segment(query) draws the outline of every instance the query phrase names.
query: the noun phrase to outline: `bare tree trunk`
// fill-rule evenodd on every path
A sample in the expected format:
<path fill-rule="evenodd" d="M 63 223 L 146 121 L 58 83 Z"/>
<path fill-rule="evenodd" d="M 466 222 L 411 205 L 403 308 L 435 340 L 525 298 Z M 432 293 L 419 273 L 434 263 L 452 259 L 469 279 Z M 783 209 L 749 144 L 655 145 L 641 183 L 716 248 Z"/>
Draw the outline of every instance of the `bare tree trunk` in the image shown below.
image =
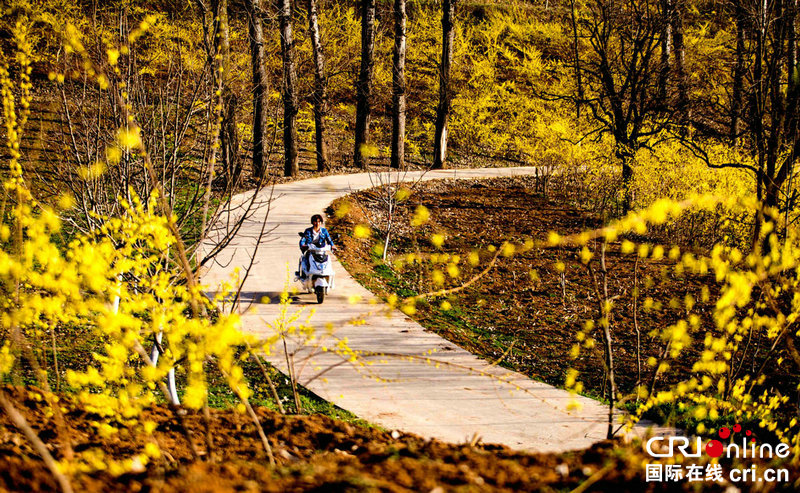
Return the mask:
<path fill-rule="evenodd" d="M 781 77 L 784 64 L 782 59 L 784 54 L 782 21 L 783 21 L 781 0 L 774 0 L 765 3 L 765 23 L 767 27 L 765 36 L 766 46 L 773 45 L 772 52 L 765 57 L 766 97 L 770 104 L 768 108 L 769 122 L 766 141 L 767 146 L 766 172 L 768 177 L 765 192 L 765 204 L 769 206 L 777 206 L 777 196 L 778 190 L 775 190 L 773 200 L 772 193 L 776 168 L 781 145 L 781 138 L 782 118 L 785 113 L 785 102 L 781 88 Z"/>
<path fill-rule="evenodd" d="M 797 107 L 800 102 L 800 83 L 797 72 L 797 40 L 795 23 L 797 19 L 799 0 L 788 0 L 786 7 L 787 46 L 786 59 L 787 84 L 786 97 L 786 105 L 787 113 L 785 123 L 785 131 L 791 146 L 790 154 L 785 158 L 787 166 L 785 177 L 788 182 L 786 186 L 786 199 L 784 227 L 784 239 L 788 236 L 790 210 L 794 208 L 795 199 L 793 188 L 795 176 L 795 162 L 797 158 L 798 142 L 800 138 L 800 121 L 798 121 L 798 111 Z"/>
<path fill-rule="evenodd" d="M 296 120 L 298 109 L 297 82 L 295 63 L 295 51 L 292 30 L 292 15 L 293 7 L 292 0 L 279 0 L 279 21 L 281 33 L 281 45 L 283 65 L 283 79 L 282 96 L 284 107 L 284 130 L 283 134 L 284 152 L 284 176 L 295 176 L 299 173 L 298 150 Z"/>
<path fill-rule="evenodd" d="M 582 81 L 582 72 L 580 63 L 579 40 L 577 26 L 576 11 L 575 0 L 570 0 L 571 25 L 573 33 L 573 54 L 575 61 L 575 70 L 577 94 L 578 96 L 576 102 L 576 118 L 580 120 L 581 108 L 584 98 L 584 93 Z"/>
<path fill-rule="evenodd" d="M 435 126 L 434 151 L 433 169 L 442 169 L 446 166 L 447 148 L 447 125 L 451 104 L 450 71 L 452 61 L 454 40 L 454 28 L 453 24 L 455 0 L 443 0 L 442 23 L 442 56 L 439 75 L 440 84 L 439 93 L 439 101 Z"/>
<path fill-rule="evenodd" d="M 611 304 L 609 297 L 608 286 L 608 271 L 606 261 L 606 255 L 607 245 L 604 241 L 601 246 L 600 267 L 601 278 L 599 282 L 590 262 L 588 268 L 594 285 L 599 307 L 600 323 L 604 345 L 605 366 L 606 376 L 609 382 L 608 391 L 609 402 L 607 428 L 607 439 L 613 438 L 613 419 L 614 407 L 617 401 L 618 391 L 615 380 L 615 369 L 613 355 L 613 344 L 610 330 L 611 316 L 610 308 Z"/>
<path fill-rule="evenodd" d="M 325 138 L 326 133 L 327 98 L 327 82 L 324 73 L 325 62 L 321 42 L 317 10 L 317 0 L 309 0 L 308 18 L 309 22 L 309 31 L 311 36 L 314 66 L 315 82 L 313 99 L 314 109 L 317 171 L 325 171 L 330 169 L 327 146 Z"/>
<path fill-rule="evenodd" d="M 786 51 L 786 70 L 787 78 L 785 130 L 790 136 L 797 127 L 797 97 L 798 81 L 794 71 L 797 69 L 797 44 L 795 23 L 797 18 L 798 0 L 787 0 L 785 5 Z"/>
<path fill-rule="evenodd" d="M 685 71 L 685 46 L 683 28 L 683 20 L 685 13 L 685 0 L 675 0 L 674 8 L 674 12 L 671 17 L 672 21 L 672 36 L 674 55 L 675 74 L 677 89 L 677 100 L 676 105 L 681 123 L 687 123 L 691 117 L 688 98 L 688 90 L 687 77 Z"/>
<path fill-rule="evenodd" d="M 797 43 L 796 26 L 799 0 L 789 0 L 787 6 L 787 39 L 788 43 L 787 54 L 787 62 L 789 70 L 789 74 L 792 75 L 797 65 Z"/>
<path fill-rule="evenodd" d="M 362 0 L 361 5 L 361 62 L 358 80 L 356 84 L 356 100 L 357 98 L 354 154 L 354 165 L 359 168 L 366 168 L 367 162 L 363 154 L 363 147 L 368 144 L 371 106 L 372 83 L 374 64 L 375 27 L 375 0 Z"/>
<path fill-rule="evenodd" d="M 226 185 L 228 189 L 233 189 L 239 181 L 241 174 L 241 162 L 239 158 L 239 140 L 238 131 L 236 123 L 236 109 L 238 105 L 238 99 L 227 84 L 223 88 L 223 107 L 221 135 L 222 164 L 225 175 Z"/>
<path fill-rule="evenodd" d="M 627 214 L 631 209 L 634 200 L 633 193 L 631 189 L 633 177 L 632 157 L 627 149 L 618 148 L 616 152 L 616 156 L 622 165 L 622 171 L 621 175 L 624 193 L 622 208 L 623 214 Z"/>
<path fill-rule="evenodd" d="M 791 8 L 786 5 L 789 1 L 775 0 L 769 5 L 772 9 L 772 15 L 769 23 L 773 29 L 772 35 L 773 55 L 767 63 L 767 77 L 769 81 L 770 117 L 770 124 L 771 130 L 768 142 L 767 164 L 766 168 L 768 177 L 764 202 L 767 207 L 778 207 L 781 192 L 786 176 L 778 172 L 783 167 L 779 161 L 779 157 L 783 148 L 786 143 L 794 148 L 794 133 L 789 123 L 793 109 L 787 108 L 787 101 L 782 86 L 783 72 L 787 66 L 788 46 L 785 42 L 788 31 L 787 26 Z M 792 74 L 788 73 L 785 78 L 791 83 Z"/>
<path fill-rule="evenodd" d="M 231 189 L 235 187 L 240 178 L 241 168 L 239 157 L 239 140 L 236 119 L 237 98 L 230 88 L 228 82 L 231 70 L 230 55 L 230 45 L 228 11 L 228 0 L 215 0 L 213 5 L 216 18 L 216 32 L 220 39 L 220 50 L 218 54 L 222 61 L 222 89 L 223 107 L 220 139 L 222 168 L 227 188 Z"/>
<path fill-rule="evenodd" d="M 406 54 L 406 0 L 395 0 L 394 5 L 395 32 L 393 58 L 393 75 L 392 79 L 393 99 L 392 115 L 393 119 L 392 135 L 391 167 L 396 168 L 405 168 L 405 154 L 404 149 L 406 110 L 405 58 Z"/>
<path fill-rule="evenodd" d="M 757 201 L 763 202 L 765 194 L 765 187 L 770 178 L 765 171 L 767 148 L 762 113 L 766 96 L 764 89 L 763 64 L 764 59 L 767 55 L 766 46 L 768 0 L 760 0 L 754 16 L 755 55 L 753 67 L 752 87 L 750 91 L 749 102 L 748 126 L 755 142 L 757 162 L 756 189 Z M 751 249 L 755 248 L 759 240 L 764 219 L 762 210 L 755 211 L 755 217 Z"/>
<path fill-rule="evenodd" d="M 266 175 L 267 169 L 267 163 L 265 163 L 264 148 L 266 142 L 268 94 L 268 78 L 265 63 L 264 36 L 261 14 L 261 0 L 250 0 L 248 6 L 251 58 L 253 85 L 253 132 L 252 169 L 253 177 L 257 180 L 263 179 Z"/>
<path fill-rule="evenodd" d="M 766 43 L 766 0 L 762 0 L 759 4 L 757 15 L 758 20 L 755 29 L 755 57 L 753 67 L 753 79 L 750 100 L 750 115 L 748 119 L 755 142 L 758 156 L 757 199 L 762 200 L 763 195 L 764 173 L 766 148 L 763 129 L 764 122 L 760 115 L 762 114 L 764 97 L 763 62 Z"/>
<path fill-rule="evenodd" d="M 739 1 L 734 2 L 735 13 L 736 35 L 736 50 L 731 103 L 731 113 L 730 136 L 733 145 L 737 144 L 740 131 L 741 113 L 743 101 L 744 58 L 745 43 L 744 45 L 744 34 L 745 12 L 743 7 Z"/>
<path fill-rule="evenodd" d="M 661 49 L 659 74 L 658 83 L 658 96 L 662 104 L 666 104 L 668 96 L 667 88 L 671 69 L 672 29 L 672 19 L 674 12 L 673 0 L 661 0 L 661 5 L 663 13 L 663 23 L 660 44 Z"/>

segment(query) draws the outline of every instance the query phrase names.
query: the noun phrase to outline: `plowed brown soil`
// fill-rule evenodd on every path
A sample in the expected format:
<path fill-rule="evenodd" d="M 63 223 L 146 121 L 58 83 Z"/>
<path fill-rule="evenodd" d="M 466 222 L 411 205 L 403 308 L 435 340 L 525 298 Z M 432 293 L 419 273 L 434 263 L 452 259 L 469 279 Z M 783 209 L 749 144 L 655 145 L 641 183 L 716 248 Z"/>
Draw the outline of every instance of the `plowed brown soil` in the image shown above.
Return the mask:
<path fill-rule="evenodd" d="M 431 181 L 418 184 L 407 200 L 393 211 L 393 226 L 387 262 L 382 262 L 373 250 L 387 222 L 387 213 L 380 194 L 373 189 L 343 199 L 332 207 L 331 213 L 347 200 L 351 203 L 347 216 L 331 219 L 328 226 L 342 247 L 337 254 L 354 276 L 374 292 L 385 296 L 396 292 L 401 298 L 440 289 L 430 281 L 433 268 L 445 271 L 446 287 L 458 286 L 479 273 L 491 259 L 490 246 L 498 247 L 505 241 L 519 244 L 528 239 L 544 241 L 551 230 L 565 236 L 604 226 L 600 217 L 577 204 L 569 189 L 555 183 L 545 196 L 534 176 L 480 180 Z M 492 271 L 449 298 L 451 310 L 439 310 L 441 297 L 424 301 L 413 316 L 425 327 L 482 357 L 556 386 L 563 385 L 567 369 L 576 368 L 588 394 L 604 397 L 608 388 L 599 323 L 586 336 L 597 341 L 593 348 L 582 348 L 576 360 L 569 355 L 587 321 L 600 320 L 600 295 L 604 289 L 599 261 L 601 245 L 597 241 L 588 245 L 594 254 L 591 271 L 579 258 L 579 249 L 567 247 L 541 247 L 507 258 L 500 256 Z M 689 295 L 695 302 L 691 312 L 701 318 L 701 329 L 691 334 L 695 341 L 656 378 L 656 390 L 690 378 L 692 365 L 700 356 L 706 329 L 715 327 L 711 316 L 717 288 L 713 275 L 703 276 L 676 274 L 673 260 L 638 259 L 636 254 L 621 254 L 619 241 L 607 245 L 608 296 L 613 302 L 610 326 L 619 395 L 631 395 L 639 382 L 647 388 L 653 383 L 654 367 L 647 364 L 648 358 L 661 359 L 665 346 L 661 331 L 687 315 L 685 300 Z M 762 389 L 778 388 L 781 392 L 794 395 L 800 372 L 785 350 L 769 351 L 771 342 L 758 333 L 736 356 L 745 368 L 766 367 L 767 380 Z M 460 278 L 450 279 L 442 264 L 397 267 L 393 261 L 410 253 L 424 257 L 445 252 L 465 258 L 474 249 L 481 249 L 481 264 L 473 269 L 462 260 Z M 430 210 L 430 218 L 422 227 L 410 227 L 411 219 L 420 204 Z M 356 224 L 373 225 L 377 238 L 357 238 L 350 233 Z M 667 244 L 669 239 L 656 236 L 630 238 L 638 243 Z M 440 249 L 430 243 L 434 232 L 446 237 Z M 701 302 L 704 285 L 712 294 L 709 304 Z M 644 309 L 643 302 L 649 296 L 653 301 L 655 309 Z M 683 251 L 701 247 L 683 244 Z M 563 278 L 556 266 L 563 265 Z M 782 357 L 783 365 L 773 364 Z"/>
<path fill-rule="evenodd" d="M 230 411 L 212 410 L 208 426 L 200 415 L 191 412 L 180 420 L 172 408 L 156 407 L 146 414 L 159 425 L 153 435 L 164 455 L 148 465 L 145 470 L 116 477 L 104 472 L 79 474 L 71 478 L 74 491 L 86 493 L 101 491 L 190 491 L 194 492 L 235 491 L 402 492 L 571 490 L 590 479 L 595 489 L 611 491 L 644 491 L 653 488 L 653 483 L 644 483 L 639 448 L 627 446 L 625 452 L 610 441 L 583 452 L 557 455 L 523 454 L 498 446 L 444 444 L 415 436 L 357 426 L 320 416 L 284 416 L 263 408 L 256 410 L 279 464 L 271 468 L 254 426 L 247 416 Z M 121 459 L 141 451 L 145 438 L 121 433 L 105 439 L 95 432 L 91 423 L 97 418 L 64 399 L 66 428 L 59 428 L 47 412 L 35 389 L 4 387 L 3 391 L 46 444 L 56 459 L 64 457 L 68 441 L 76 452 L 99 448 L 109 457 Z M 0 414 L 0 490 L 21 491 L 57 491 L 57 483 L 21 433 L 4 414 Z M 194 459 L 181 425 L 182 420 L 201 456 Z M 207 433 L 214 440 L 211 451 L 206 446 Z"/>

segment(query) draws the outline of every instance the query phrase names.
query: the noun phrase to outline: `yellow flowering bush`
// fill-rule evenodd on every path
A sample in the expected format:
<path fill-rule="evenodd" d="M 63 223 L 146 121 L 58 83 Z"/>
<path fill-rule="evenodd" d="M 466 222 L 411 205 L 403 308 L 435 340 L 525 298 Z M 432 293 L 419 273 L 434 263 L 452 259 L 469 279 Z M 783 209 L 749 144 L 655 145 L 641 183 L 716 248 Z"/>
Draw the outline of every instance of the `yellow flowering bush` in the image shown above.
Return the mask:
<path fill-rule="evenodd" d="M 236 347 L 249 341 L 237 328 L 238 316 L 234 314 L 212 318 L 193 316 L 192 302 L 210 312 L 214 304 L 198 288 L 190 289 L 177 278 L 169 253 L 175 242 L 165 218 L 156 213 L 154 199 L 145 204 L 137 199 L 131 204 L 123 203 L 125 214 L 118 218 L 100 218 L 102 226 L 95 234 L 77 237 L 62 251 L 55 242 L 60 223 L 56 211 L 37 204 L 29 198 L 15 205 L 5 227 L 19 232 L 21 236 L 5 238 L 0 256 L 0 289 L 3 301 L 0 326 L 15 342 L 34 339 L 36 331 L 58 332 L 63 326 L 78 327 L 104 346 L 84 371 L 68 370 L 66 379 L 85 408 L 98 416 L 97 428 L 105 433 L 115 433 L 120 426 L 137 433 L 149 434 L 148 423 L 141 421 L 142 410 L 159 400 L 160 386 L 170 368 L 179 364 L 185 372 L 186 384 L 182 398 L 184 406 L 195 409 L 202 408 L 208 399 L 203 363 L 213 359 L 228 378 L 228 385 L 244 400 L 251 394 L 237 364 Z M 159 333 L 163 333 L 164 351 L 155 366 L 150 365 L 148 353 Z M 2 350 L 2 371 L 5 375 L 14 370 L 13 357 L 15 347 L 6 343 Z M 24 197 L 24 184 L 5 183 Z M 124 466 L 106 464 L 117 472 L 124 472 Z M 92 461 L 77 462 L 83 471 Z"/>
<path fill-rule="evenodd" d="M 672 324 L 643 329 L 662 343 L 661 357 L 648 360 L 651 377 L 639 383 L 632 396 L 615 396 L 619 399 L 636 399 L 638 403 L 625 423 L 629 428 L 655 407 L 668 406 L 674 417 L 684 424 L 698 421 L 696 433 L 712 432 L 714 423 L 744 422 L 757 424 L 764 432 L 791 445 L 796 458 L 800 450 L 800 437 L 797 418 L 793 419 L 795 402 L 792 396 L 796 390 L 769 378 L 765 370 L 780 366 L 789 358 L 800 364 L 794 341 L 800 334 L 795 324 L 800 314 L 800 232 L 795 227 L 777 228 L 781 221 L 776 210 L 766 210 L 760 237 L 748 252 L 726 242 L 718 242 L 706 253 L 682 250 L 678 245 L 669 246 L 625 239 L 620 249 L 623 255 L 659 261 L 669 258 L 671 267 L 661 271 L 664 276 L 693 276 L 704 281 L 699 300 L 687 293 L 683 300 L 672 298 L 671 307 L 683 315 Z M 707 195 L 693 195 L 680 202 L 668 199 L 659 199 L 650 207 L 628 215 L 605 228 L 571 238 L 553 237 L 558 244 L 585 245 L 591 238 L 606 244 L 631 233 L 639 238 L 655 228 L 680 222 L 686 214 L 713 213 L 721 209 L 749 217 L 760 208 L 753 199 L 721 198 Z M 593 347 L 596 327 L 612 328 L 600 336 L 607 345 L 613 333 L 612 315 L 618 302 L 608 298 L 599 320 L 589 320 L 576 338 L 572 358 Z M 650 311 L 664 309 L 648 297 L 638 305 L 634 302 L 634 310 Z M 576 370 L 568 374 L 566 386 L 578 392 L 583 389 Z M 760 358 L 754 359 L 751 344 L 757 338 L 768 348 Z M 672 368 L 687 364 L 690 370 L 688 375 Z M 591 256 L 581 255 L 584 264 L 592 261 Z M 745 357 L 760 364 L 744 365 Z"/>
<path fill-rule="evenodd" d="M 94 215 L 95 230 L 75 236 L 63 246 L 61 213 L 72 205 L 68 195 L 59 202 L 62 210 L 41 203 L 32 196 L 24 178 L 19 149 L 30 105 L 30 62 L 32 49 L 26 38 L 27 18 L 20 17 L 13 32 L 18 49 L 13 70 L 4 56 L 0 74 L 7 145 L 10 150 L 9 175 L 5 180 L 0 229 L 0 330 L 5 341 L 0 350 L 0 377 L 5 378 L 26 366 L 36 368 L 42 388 L 48 388 L 49 375 L 37 365 L 32 343 L 48 333 L 55 340 L 63 330 L 79 330 L 103 349 L 94 352 L 84 370 L 69 369 L 65 379 L 84 408 L 97 416 L 93 424 L 101 435 L 110 435 L 124 429 L 142 436 L 142 451 L 133 457 L 110 459 L 99 450 L 87 449 L 71 459 L 64 458 L 58 467 L 64 472 L 87 471 L 103 469 L 117 475 L 129 470 L 134 462 L 143 465 L 160 454 L 157 446 L 146 438 L 154 431 L 154 425 L 141 417 L 144 410 L 160 399 L 169 400 L 164 380 L 170 369 L 179 366 L 186 383 L 181 396 L 184 406 L 196 410 L 208 404 L 204 364 L 214 360 L 233 391 L 248 408 L 250 392 L 237 359 L 236 347 L 251 342 L 236 328 L 239 322 L 237 314 L 208 317 L 225 292 L 210 300 L 177 257 L 184 245 L 175 234 L 174 217 L 161 213 L 158 188 L 144 201 L 131 191 L 129 200 L 119 198 L 121 213 L 113 217 Z M 142 145 L 135 126 L 121 128 L 118 140 L 133 148 Z M 149 350 L 156 344 L 161 348 L 157 364 L 150 360 Z M 48 398 L 46 402 L 52 407 L 58 399 Z"/>

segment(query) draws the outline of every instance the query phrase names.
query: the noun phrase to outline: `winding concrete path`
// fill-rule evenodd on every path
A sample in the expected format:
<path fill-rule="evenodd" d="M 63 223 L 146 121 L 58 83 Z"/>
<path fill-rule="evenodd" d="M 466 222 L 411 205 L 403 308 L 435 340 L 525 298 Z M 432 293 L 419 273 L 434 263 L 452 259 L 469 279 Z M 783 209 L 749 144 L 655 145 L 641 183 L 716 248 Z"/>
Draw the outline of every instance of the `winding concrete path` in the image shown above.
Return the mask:
<path fill-rule="evenodd" d="M 381 426 L 457 443 L 479 438 L 486 443 L 500 443 L 516 449 L 545 452 L 585 448 L 605 437 L 607 408 L 594 401 L 498 368 L 430 332 L 400 312 L 383 310 L 373 295 L 351 278 L 336 260 L 336 289 L 318 306 L 313 294 L 295 294 L 287 315 L 301 314 L 299 321 L 314 327 L 318 343 L 334 348 L 338 340 L 346 340 L 349 347 L 358 351 L 416 356 L 421 358 L 373 357 L 354 363 L 333 350 L 325 351 L 292 339 L 288 345 L 299 381 L 325 399 Z M 310 215 L 322 212 L 335 198 L 373 186 L 374 176 L 365 173 L 322 177 L 275 186 L 269 208 L 265 202 L 246 223 L 233 242 L 217 256 L 217 262 L 203 276 L 203 282 L 211 286 L 230 279 L 234 268 L 247 269 L 268 209 L 266 229 L 271 231 L 258 247 L 253 267 L 242 288 L 242 329 L 262 337 L 272 337 L 275 320 L 280 318 L 279 293 L 284 289 L 289 271 L 294 272 L 299 254 L 297 233 L 307 227 Z M 535 168 L 464 169 L 428 172 L 421 179 L 474 178 L 534 174 Z M 286 373 L 287 361 L 280 343 L 268 360 Z M 245 204 L 252 193 L 234 197 L 234 204 Z M 573 401 L 579 403 L 580 411 L 567 411 Z M 407 173 L 406 180 L 417 180 L 421 173 Z M 262 191 L 258 198 L 267 200 L 270 191 Z M 428 356 L 445 364 L 426 363 Z M 220 230 L 226 226 L 224 218 L 217 224 Z"/>

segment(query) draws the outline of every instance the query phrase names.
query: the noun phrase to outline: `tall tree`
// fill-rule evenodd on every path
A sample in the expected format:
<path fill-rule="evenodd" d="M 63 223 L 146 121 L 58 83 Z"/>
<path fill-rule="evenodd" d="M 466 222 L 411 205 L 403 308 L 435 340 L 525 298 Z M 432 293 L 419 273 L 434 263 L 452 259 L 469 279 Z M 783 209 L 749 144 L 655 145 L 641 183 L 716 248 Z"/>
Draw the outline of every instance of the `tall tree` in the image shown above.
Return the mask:
<path fill-rule="evenodd" d="M 326 119 L 328 105 L 327 96 L 327 83 L 324 73 L 325 60 L 322 48 L 317 9 L 317 0 L 309 0 L 308 10 L 309 30 L 311 36 L 315 78 L 313 99 L 315 127 L 316 159 L 318 172 L 330 169 L 326 139 Z"/>
<path fill-rule="evenodd" d="M 782 188 L 793 174 L 796 159 L 800 152 L 800 137 L 797 107 L 800 102 L 800 82 L 791 61 L 796 50 L 796 42 L 790 34 L 789 23 L 793 23 L 796 16 L 796 4 L 790 0 L 777 0 L 770 2 L 765 1 L 759 3 L 755 32 L 755 50 L 754 65 L 751 71 L 753 75 L 753 86 L 750 91 L 749 113 L 746 118 L 749 131 L 753 138 L 757 161 L 757 196 L 767 207 L 777 207 L 781 199 Z"/>
<path fill-rule="evenodd" d="M 660 61 L 658 85 L 658 97 L 665 105 L 668 97 L 668 92 L 667 88 L 672 68 L 671 54 L 672 50 L 672 25 L 671 18 L 673 14 L 673 0 L 661 0 L 661 7 L 664 20 L 662 23 L 662 30 L 660 42 L 661 51 L 660 56 Z"/>
<path fill-rule="evenodd" d="M 446 166 L 447 150 L 447 124 L 451 106 L 452 92 L 450 82 L 450 72 L 453 54 L 454 36 L 454 5 L 456 0 L 443 0 L 442 21 L 442 53 L 439 74 L 439 100 L 435 125 L 434 148 L 434 156 L 433 169 L 442 169 Z"/>
<path fill-rule="evenodd" d="M 735 61 L 733 72 L 733 84 L 731 93 L 730 110 L 731 119 L 730 126 L 730 139 L 735 146 L 738 142 L 740 131 L 741 114 L 743 103 L 743 86 L 745 66 L 745 26 L 747 14 L 740 0 L 734 0 L 733 3 L 736 34 Z"/>
<path fill-rule="evenodd" d="M 580 63 L 581 63 L 581 59 L 579 51 L 579 40 L 577 27 L 576 10 L 575 0 L 570 0 L 570 15 L 573 38 L 573 52 L 575 71 L 577 97 L 575 101 L 576 109 L 576 119 L 580 120 L 581 114 L 581 103 L 585 96 L 583 88 Z"/>
<path fill-rule="evenodd" d="M 798 77 L 796 73 L 797 67 L 797 47 L 796 28 L 795 24 L 797 19 L 799 0 L 785 0 L 786 4 L 784 8 L 786 37 L 786 41 L 787 45 L 785 58 L 786 62 L 786 72 L 788 80 Z M 787 109 L 789 113 L 785 119 L 785 123 L 788 128 L 796 118 L 797 107 L 792 106 L 788 106 Z M 788 87 L 793 91 L 798 91 L 798 84 L 795 82 Z M 786 96 L 791 100 L 797 98 L 797 95 L 790 92 Z"/>
<path fill-rule="evenodd" d="M 621 166 L 621 177 L 625 191 L 622 209 L 628 211 L 632 202 L 629 185 L 633 178 L 632 160 L 642 146 L 646 145 L 651 137 L 661 132 L 669 121 L 669 115 L 665 115 L 663 101 L 659 96 L 659 84 L 661 60 L 658 56 L 661 42 L 665 17 L 661 4 L 642 0 L 619 2 L 612 0 L 591 0 L 585 4 L 586 11 L 580 16 L 579 28 L 588 45 L 583 52 L 584 60 L 580 66 L 587 95 L 582 101 L 592 113 L 597 127 L 594 132 L 611 134 L 615 141 L 615 154 Z"/>
<path fill-rule="evenodd" d="M 406 46 L 406 0 L 394 0 L 394 16 L 395 24 L 392 81 L 392 132 L 391 167 L 400 169 L 405 167 L 405 151 L 404 147 L 406 114 L 406 93 L 405 70 Z"/>
<path fill-rule="evenodd" d="M 228 0 L 213 0 L 212 7 L 215 17 L 215 34 L 220 40 L 217 56 L 221 57 L 222 64 L 222 91 L 223 107 L 220 134 L 221 160 L 224 179 L 228 188 L 234 188 L 241 177 L 241 161 L 239 157 L 239 139 L 236 121 L 236 110 L 238 103 L 236 95 L 232 90 L 229 83 L 231 71 L 230 42 L 228 8 Z"/>
<path fill-rule="evenodd" d="M 674 68 L 677 91 L 676 107 L 681 123 L 688 123 L 690 116 L 690 111 L 688 97 L 688 84 L 687 75 L 685 71 L 685 51 L 684 30 L 683 25 L 685 14 L 685 0 L 670 0 L 674 3 L 670 18 L 674 58 L 675 56 Z"/>
<path fill-rule="evenodd" d="M 264 147 L 266 142 L 268 94 L 268 78 L 266 68 L 261 0 L 249 0 L 248 7 L 253 90 L 253 136 L 252 165 L 253 177 L 259 180 L 266 176 L 267 166 Z"/>
<path fill-rule="evenodd" d="M 282 97 L 284 109 L 283 121 L 284 125 L 283 133 L 284 155 L 284 176 L 295 176 L 299 173 L 298 140 L 296 124 L 296 119 L 298 111 L 297 80 L 295 62 L 295 49 L 292 31 L 292 21 L 293 5 L 292 0 L 279 0 L 278 4 L 281 39 L 282 63 L 283 67 Z"/>
<path fill-rule="evenodd" d="M 356 114 L 354 156 L 354 166 L 361 168 L 366 168 L 367 162 L 364 155 L 364 149 L 369 139 L 369 132 L 372 94 L 372 82 L 374 70 L 375 20 L 375 11 L 376 7 L 375 0 L 362 0 L 361 5 L 361 62 L 358 79 L 356 85 Z"/>
<path fill-rule="evenodd" d="M 711 166 L 719 168 L 734 167 L 750 171 L 755 179 L 757 200 L 768 208 L 788 211 L 795 206 L 798 199 L 791 183 L 796 171 L 797 158 L 800 154 L 800 117 L 798 113 L 800 102 L 800 80 L 797 73 L 797 42 L 793 27 L 797 17 L 797 2 L 793 0 L 757 0 L 736 7 L 735 14 L 737 41 L 730 113 L 731 121 L 728 137 L 735 138 L 739 147 L 750 153 L 746 159 L 722 163 L 712 161 L 696 140 L 687 144 Z M 760 211 L 755 214 L 752 247 L 760 245 L 769 248 L 768 242 L 759 242 L 764 218 Z"/>
<path fill-rule="evenodd" d="M 666 111 L 674 109 L 683 125 L 689 122 L 688 80 L 685 71 L 685 51 L 684 30 L 683 26 L 686 9 L 685 0 L 660 0 L 661 14 L 660 59 L 658 85 L 658 98 Z M 674 86 L 674 91 L 669 90 Z"/>

